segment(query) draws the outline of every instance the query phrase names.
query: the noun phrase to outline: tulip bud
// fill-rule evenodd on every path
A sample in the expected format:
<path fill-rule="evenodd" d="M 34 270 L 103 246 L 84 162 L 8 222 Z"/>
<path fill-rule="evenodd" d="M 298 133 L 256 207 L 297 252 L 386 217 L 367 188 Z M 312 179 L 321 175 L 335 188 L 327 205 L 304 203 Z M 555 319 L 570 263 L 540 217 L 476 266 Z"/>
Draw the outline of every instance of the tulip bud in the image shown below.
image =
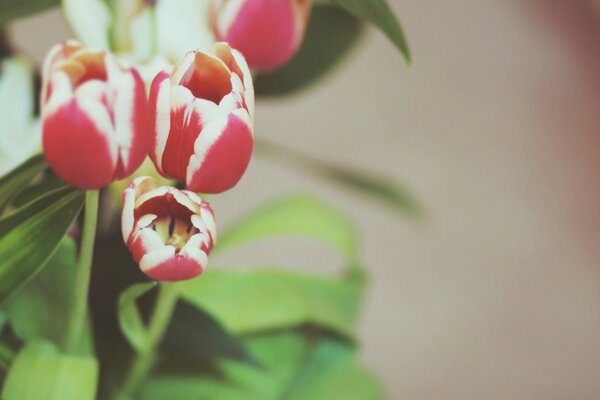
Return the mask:
<path fill-rule="evenodd" d="M 308 20 L 311 4 L 310 0 L 211 0 L 211 25 L 217 39 L 227 42 L 233 47 L 239 50 L 246 58 L 250 67 L 260 71 L 269 71 L 277 68 L 289 61 L 299 48 L 302 41 Z"/>
<path fill-rule="evenodd" d="M 135 68 L 122 66 L 115 57 L 104 51 L 89 50 L 74 40 L 52 48 L 44 63 L 41 103 L 41 107 L 44 153 L 49 164 L 58 176 L 69 184 L 82 189 L 98 189 L 115 180 L 128 177 L 140 166 L 147 154 L 146 138 L 148 122 L 147 103 L 144 84 Z"/>
<path fill-rule="evenodd" d="M 254 93 L 251 75 L 242 55 L 223 43 L 215 43 L 211 53 L 199 51 L 189 52 L 179 66 L 171 72 L 163 71 L 156 76 L 151 85 L 149 103 L 154 129 L 150 144 L 150 155 L 160 175 L 184 182 L 190 191 L 206 193 L 219 193 L 229 189 L 237 183 L 245 171 L 250 160 L 253 146 L 253 127 Z"/>
<path fill-rule="evenodd" d="M 156 180 L 150 177 L 139 177 L 132 182 L 123 194 L 122 231 L 124 240 L 142 271 L 152 279 L 164 281 L 179 281 L 193 278 L 201 274 L 207 265 L 207 258 L 216 240 L 216 230 L 214 214 L 209 204 L 192 192 L 181 190 L 168 186 L 160 186 Z"/>

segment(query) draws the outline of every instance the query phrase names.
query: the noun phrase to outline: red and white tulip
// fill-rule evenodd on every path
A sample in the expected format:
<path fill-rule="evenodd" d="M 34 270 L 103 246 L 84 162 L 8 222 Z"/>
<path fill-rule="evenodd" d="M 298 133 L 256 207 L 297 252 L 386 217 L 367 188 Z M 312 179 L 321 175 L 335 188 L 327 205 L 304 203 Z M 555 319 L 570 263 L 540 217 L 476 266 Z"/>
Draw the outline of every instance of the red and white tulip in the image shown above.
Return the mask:
<path fill-rule="evenodd" d="M 240 179 L 249 164 L 253 147 L 254 92 L 251 74 L 242 55 L 224 43 L 215 43 L 211 52 L 195 51 L 188 53 L 181 64 L 173 70 L 160 72 L 152 82 L 149 99 L 151 116 L 154 128 L 150 144 L 150 156 L 161 175 L 185 183 L 190 191 L 206 193 L 220 193 L 233 187 Z"/>
<path fill-rule="evenodd" d="M 261 71 L 268 71 L 278 68 L 290 60 L 299 48 L 305 32 L 309 17 L 311 4 L 311 0 L 211 0 L 211 25 L 217 39 L 227 42 L 233 47 L 237 49 L 245 56 L 250 68 Z"/>
<path fill-rule="evenodd" d="M 152 279 L 163 281 L 178 281 L 190 279 L 201 274 L 207 266 L 208 255 L 216 241 L 216 228 L 214 214 L 209 204 L 192 192 L 168 186 L 160 186 L 155 179 L 148 177 L 141 177 L 134 180 L 125 191 L 123 195 L 122 230 L 124 240 L 142 271 Z"/>
<path fill-rule="evenodd" d="M 147 154 L 148 109 L 144 83 L 134 68 L 124 66 L 111 54 L 103 50 L 92 50 L 75 41 L 68 41 L 52 48 L 44 63 L 41 104 L 43 147 L 47 161 L 58 176 L 69 184 L 82 189 L 98 189 L 115 180 L 128 177 L 140 166 Z"/>

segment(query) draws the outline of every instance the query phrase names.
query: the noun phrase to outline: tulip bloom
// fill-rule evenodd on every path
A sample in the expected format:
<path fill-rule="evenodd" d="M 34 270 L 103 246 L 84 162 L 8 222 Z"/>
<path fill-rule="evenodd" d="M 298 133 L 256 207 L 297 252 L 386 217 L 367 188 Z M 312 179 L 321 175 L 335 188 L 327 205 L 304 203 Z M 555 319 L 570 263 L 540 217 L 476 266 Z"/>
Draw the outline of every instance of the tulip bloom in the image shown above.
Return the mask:
<path fill-rule="evenodd" d="M 226 41 L 233 47 L 239 50 L 246 58 L 250 67 L 260 71 L 269 71 L 277 68 L 289 61 L 299 48 L 305 32 L 311 7 L 310 0 L 211 0 L 211 24 L 214 33 L 218 40 Z"/>
<path fill-rule="evenodd" d="M 219 193 L 229 189 L 237 183 L 245 171 L 250 160 L 253 147 L 253 128 L 254 94 L 252 78 L 243 56 L 224 43 L 215 43 L 211 53 L 200 51 L 188 52 L 181 65 L 171 72 L 165 71 L 158 74 L 152 82 L 149 99 L 151 116 L 154 126 L 153 134 L 150 140 L 150 156 L 160 174 L 168 178 L 174 178 L 186 184 L 189 190 L 205 193 Z"/>
<path fill-rule="evenodd" d="M 135 68 L 121 66 L 114 56 L 104 51 L 89 50 L 74 40 L 52 48 L 44 63 L 41 104 L 43 147 L 47 161 L 58 176 L 69 184 L 82 189 L 98 189 L 117 179 L 127 178 L 140 166 L 147 154 L 146 140 L 148 121 L 147 103 L 144 84 Z"/>
<path fill-rule="evenodd" d="M 155 179 L 148 177 L 142 177 L 134 180 L 125 191 L 123 195 L 122 230 L 124 240 L 142 271 L 152 279 L 164 281 L 177 281 L 190 279 L 201 274 L 207 265 L 207 258 L 216 240 L 216 229 L 214 215 L 210 205 L 192 192 L 179 190 L 173 187 L 159 185 Z"/>

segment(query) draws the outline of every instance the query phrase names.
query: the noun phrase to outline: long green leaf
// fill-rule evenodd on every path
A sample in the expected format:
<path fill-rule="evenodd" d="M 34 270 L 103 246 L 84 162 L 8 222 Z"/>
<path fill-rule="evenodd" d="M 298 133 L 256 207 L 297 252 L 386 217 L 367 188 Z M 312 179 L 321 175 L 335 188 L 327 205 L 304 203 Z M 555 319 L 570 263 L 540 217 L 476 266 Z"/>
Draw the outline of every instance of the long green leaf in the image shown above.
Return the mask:
<path fill-rule="evenodd" d="M 336 4 L 345 9 L 359 18 L 363 19 L 371 23 L 383 31 L 383 32 L 394 44 L 403 55 L 408 64 L 411 60 L 411 53 L 402 28 L 398 20 L 389 6 L 386 0 L 331 0 Z"/>
<path fill-rule="evenodd" d="M 16 197 L 25 186 L 47 167 L 47 165 L 42 155 L 38 155 L 30 159 L 0 179 L 0 212 L 4 209 L 9 202 Z"/>
<path fill-rule="evenodd" d="M 5 303 L 5 309 L 12 328 L 18 337 L 26 341 L 32 341 L 44 339 L 60 344 L 63 337 L 72 301 L 72 292 L 76 267 L 76 246 L 72 240 L 65 238 L 45 268 L 33 279 Z"/>
<path fill-rule="evenodd" d="M 119 298 L 118 307 L 118 317 L 121 330 L 133 348 L 140 352 L 145 347 L 147 340 L 147 329 L 143 322 L 138 308 L 136 302 L 138 298 L 146 293 L 156 286 L 156 282 L 148 282 L 146 283 L 134 284 L 124 291 Z"/>
<path fill-rule="evenodd" d="M 0 0 L 0 25 L 3 25 L 16 19 L 28 16 L 48 9 L 60 5 L 60 0 Z"/>
<path fill-rule="evenodd" d="M 8 297 L 19 289 L 39 272 L 53 254 L 83 205 L 83 193 L 69 189 L 60 189 L 32 202 L 10 214 L 0 220 L 0 303 L 4 302 Z"/>
<path fill-rule="evenodd" d="M 350 52 L 355 47 L 364 30 L 362 22 L 351 14 L 333 5 L 314 5 L 309 25 L 302 46 L 296 55 L 288 64 L 272 73 L 258 75 L 255 81 L 256 94 L 269 96 L 290 94 L 318 81 L 334 69 Z"/>
<path fill-rule="evenodd" d="M 18 355 L 10 369 L 2 391 L 2 400 L 94 400 L 96 394 L 98 374 L 98 363 L 93 357 L 78 357 L 66 355 L 59 353 L 55 346 L 47 342 L 36 342 L 26 346 Z"/>

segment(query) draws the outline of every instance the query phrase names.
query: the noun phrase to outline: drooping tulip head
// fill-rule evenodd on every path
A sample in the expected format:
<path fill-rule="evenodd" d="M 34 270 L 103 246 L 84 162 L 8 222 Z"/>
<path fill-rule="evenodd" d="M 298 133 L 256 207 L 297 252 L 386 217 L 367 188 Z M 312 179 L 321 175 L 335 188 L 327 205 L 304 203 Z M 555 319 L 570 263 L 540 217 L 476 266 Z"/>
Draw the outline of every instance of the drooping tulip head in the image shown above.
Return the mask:
<path fill-rule="evenodd" d="M 311 4 L 310 0 L 211 0 L 211 24 L 214 33 L 218 40 L 225 41 L 238 50 L 245 56 L 250 67 L 259 71 L 269 71 L 277 68 L 288 62 L 300 47 L 308 22 Z"/>
<path fill-rule="evenodd" d="M 152 279 L 163 281 L 179 281 L 193 278 L 201 274 L 207 265 L 208 256 L 216 240 L 216 226 L 213 212 L 209 204 L 192 192 L 179 190 L 169 186 L 160 186 L 155 179 L 148 177 L 141 177 L 135 179 L 123 193 L 122 230 L 124 240 L 142 271 Z"/>
<path fill-rule="evenodd" d="M 220 193 L 233 187 L 239 180 L 249 164 L 253 147 L 254 90 L 251 75 L 243 56 L 224 43 L 216 43 L 211 52 L 193 51 L 188 53 L 181 64 L 173 70 L 160 72 L 152 82 L 149 100 L 153 127 L 149 153 L 159 173 L 164 176 L 185 183 L 190 191 L 206 193 Z"/>
<path fill-rule="evenodd" d="M 134 67 L 125 67 L 112 55 L 102 50 L 92 50 L 75 41 L 68 41 L 52 48 L 44 63 L 41 102 L 43 148 L 48 163 L 59 177 L 70 184 L 81 189 L 98 189 L 115 180 L 128 177 L 140 166 L 147 154 L 148 111 L 144 84 Z"/>

